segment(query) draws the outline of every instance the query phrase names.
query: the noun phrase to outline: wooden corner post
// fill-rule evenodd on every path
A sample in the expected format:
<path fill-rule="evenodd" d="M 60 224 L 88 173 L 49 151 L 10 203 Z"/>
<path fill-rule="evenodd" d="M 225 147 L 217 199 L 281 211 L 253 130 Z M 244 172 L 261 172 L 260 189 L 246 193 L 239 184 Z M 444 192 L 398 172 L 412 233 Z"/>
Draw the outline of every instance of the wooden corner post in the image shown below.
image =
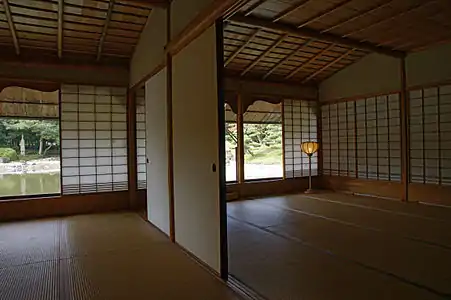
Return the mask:
<path fill-rule="evenodd" d="M 403 201 L 409 201 L 409 196 L 410 166 L 410 155 L 409 132 L 409 99 L 407 91 L 406 75 L 406 71 L 405 56 L 400 59 L 401 88 L 400 97 L 400 107 L 401 129 L 401 168 L 402 166 L 401 175 L 402 188 L 401 199 Z"/>
<path fill-rule="evenodd" d="M 128 181 L 129 201 L 129 205 L 130 209 L 134 210 L 138 209 L 137 192 L 137 169 L 136 136 L 136 100 L 135 93 L 129 89 L 127 93 L 127 102 L 126 106 L 127 112 L 127 140 L 128 174 Z"/>
<path fill-rule="evenodd" d="M 237 164 L 238 176 L 237 180 L 239 184 L 244 183 L 245 179 L 244 163 L 245 164 L 244 158 L 245 154 L 244 147 L 244 114 L 243 97 L 241 93 L 239 93 L 237 99 L 238 108 L 237 119 L 237 132 L 238 144 L 237 142 L 238 151 Z"/>

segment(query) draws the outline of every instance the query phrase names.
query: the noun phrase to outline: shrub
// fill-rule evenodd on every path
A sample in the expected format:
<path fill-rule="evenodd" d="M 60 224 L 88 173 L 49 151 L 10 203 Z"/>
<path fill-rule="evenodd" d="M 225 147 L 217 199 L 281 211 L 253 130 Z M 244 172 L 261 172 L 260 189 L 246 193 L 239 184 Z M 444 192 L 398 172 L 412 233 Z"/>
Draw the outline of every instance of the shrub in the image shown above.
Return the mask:
<path fill-rule="evenodd" d="M 0 158 L 6 158 L 10 160 L 8 161 L 14 161 L 18 160 L 18 156 L 16 151 L 14 149 L 10 148 L 0 148 Z"/>

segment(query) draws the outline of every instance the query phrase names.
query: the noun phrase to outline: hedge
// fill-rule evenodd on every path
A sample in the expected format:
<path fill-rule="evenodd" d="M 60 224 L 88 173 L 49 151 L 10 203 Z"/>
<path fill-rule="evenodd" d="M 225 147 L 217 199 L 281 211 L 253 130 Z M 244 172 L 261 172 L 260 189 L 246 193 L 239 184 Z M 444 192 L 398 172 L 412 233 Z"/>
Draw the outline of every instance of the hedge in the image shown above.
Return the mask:
<path fill-rule="evenodd" d="M 10 148 L 0 148 L 0 158 L 6 158 L 10 160 L 11 161 L 15 161 L 19 159 L 19 158 L 16 151 L 14 149 Z"/>

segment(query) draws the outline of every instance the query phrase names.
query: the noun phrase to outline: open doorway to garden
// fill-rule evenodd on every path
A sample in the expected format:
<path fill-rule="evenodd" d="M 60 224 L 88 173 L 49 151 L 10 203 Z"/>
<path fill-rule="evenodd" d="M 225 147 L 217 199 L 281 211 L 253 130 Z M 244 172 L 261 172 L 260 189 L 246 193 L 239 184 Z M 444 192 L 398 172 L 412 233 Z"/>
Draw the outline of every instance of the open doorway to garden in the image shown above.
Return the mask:
<path fill-rule="evenodd" d="M 60 193 L 60 136 L 58 92 L 44 92 L 18 87 L 7 87 L 0 94 L 0 199 L 41 195 L 51 195 Z"/>

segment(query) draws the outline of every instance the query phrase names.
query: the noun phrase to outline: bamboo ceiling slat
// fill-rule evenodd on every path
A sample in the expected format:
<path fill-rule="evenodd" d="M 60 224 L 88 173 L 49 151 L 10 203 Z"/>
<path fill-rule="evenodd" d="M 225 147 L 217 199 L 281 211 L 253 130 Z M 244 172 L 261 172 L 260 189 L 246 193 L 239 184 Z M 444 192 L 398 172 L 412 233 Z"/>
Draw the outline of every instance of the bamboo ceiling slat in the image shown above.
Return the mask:
<path fill-rule="evenodd" d="M 11 12 L 11 18 L 17 38 L 16 52 L 18 53 L 21 47 L 25 48 L 55 51 L 55 55 L 62 58 L 66 52 L 72 56 L 79 54 L 90 54 L 93 61 L 97 57 L 105 57 L 105 61 L 109 60 L 108 56 L 130 58 L 152 8 L 150 4 L 121 0 L 115 0 L 109 14 L 111 18 L 107 18 L 110 0 L 0 0 L 0 47 L 6 51 L 12 47 L 11 31 L 3 4 L 7 2 Z"/>

